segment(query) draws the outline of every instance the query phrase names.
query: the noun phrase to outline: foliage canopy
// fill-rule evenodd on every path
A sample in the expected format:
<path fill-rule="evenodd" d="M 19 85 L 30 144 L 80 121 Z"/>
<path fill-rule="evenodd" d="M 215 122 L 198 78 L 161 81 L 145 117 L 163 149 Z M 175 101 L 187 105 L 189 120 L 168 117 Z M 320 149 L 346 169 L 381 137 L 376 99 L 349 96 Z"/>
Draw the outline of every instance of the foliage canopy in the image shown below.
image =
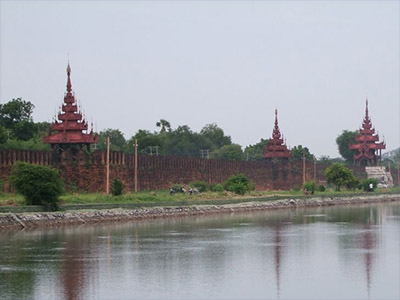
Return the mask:
<path fill-rule="evenodd" d="M 358 133 L 357 131 L 353 131 L 343 130 L 343 132 L 336 138 L 336 142 L 338 146 L 338 150 L 341 156 L 348 162 L 352 162 L 356 151 L 354 150 L 349 149 L 349 145 L 354 143 L 356 142 L 355 138 Z"/>
<path fill-rule="evenodd" d="M 353 171 L 343 165 L 338 163 L 335 163 L 331 165 L 325 170 L 325 175 L 327 179 L 327 183 L 335 185 L 335 188 L 338 192 L 342 186 L 346 186 L 348 188 L 353 189 L 358 186 L 359 180 L 353 175 Z"/>

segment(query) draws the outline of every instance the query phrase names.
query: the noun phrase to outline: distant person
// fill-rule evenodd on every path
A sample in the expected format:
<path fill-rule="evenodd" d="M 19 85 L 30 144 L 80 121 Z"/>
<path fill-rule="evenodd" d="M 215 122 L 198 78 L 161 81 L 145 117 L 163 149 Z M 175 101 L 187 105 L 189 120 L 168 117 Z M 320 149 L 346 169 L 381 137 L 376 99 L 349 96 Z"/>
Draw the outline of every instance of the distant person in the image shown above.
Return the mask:
<path fill-rule="evenodd" d="M 182 186 L 181 190 L 184 195 L 186 193 L 186 189 L 183 187 Z"/>
<path fill-rule="evenodd" d="M 193 188 L 195 189 L 193 190 L 195 195 L 197 195 L 199 192 L 197 188 Z"/>
<path fill-rule="evenodd" d="M 374 188 L 373 183 L 370 183 L 369 186 L 369 191 L 372 192 L 373 192 Z"/>
<path fill-rule="evenodd" d="M 174 189 L 172 188 L 170 188 L 169 192 L 172 197 L 175 193 Z"/>
<path fill-rule="evenodd" d="M 189 188 L 189 195 L 192 195 L 193 191 L 193 189 L 191 188 Z"/>
<path fill-rule="evenodd" d="M 306 195 L 308 195 L 308 190 L 306 188 L 304 191 L 305 196 Z"/>

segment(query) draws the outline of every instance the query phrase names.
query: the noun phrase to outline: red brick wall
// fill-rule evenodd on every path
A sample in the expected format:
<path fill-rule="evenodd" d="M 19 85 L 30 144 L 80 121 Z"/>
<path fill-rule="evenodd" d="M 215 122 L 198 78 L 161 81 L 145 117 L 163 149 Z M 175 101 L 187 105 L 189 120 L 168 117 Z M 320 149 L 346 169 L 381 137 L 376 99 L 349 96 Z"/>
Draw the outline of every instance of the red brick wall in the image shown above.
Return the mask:
<path fill-rule="evenodd" d="M 302 162 L 293 163 L 285 162 L 276 163 L 269 161 L 238 162 L 196 158 L 191 157 L 155 156 L 138 156 L 138 184 L 139 190 L 165 189 L 176 183 L 182 183 L 186 184 L 192 181 L 201 180 L 211 184 L 221 183 L 234 174 L 243 173 L 256 183 L 256 189 L 260 190 L 275 189 L 291 189 L 295 187 L 301 187 L 303 178 Z M 0 150 L 0 177 L 5 183 L 7 188 L 8 177 L 11 173 L 13 164 L 17 161 L 25 161 L 42 165 L 51 165 L 58 168 L 65 183 L 66 188 L 71 191 L 75 190 L 92 192 L 99 191 L 105 191 L 106 171 L 106 154 L 102 151 L 96 151 L 90 156 L 84 153 L 78 154 L 74 160 L 69 153 L 64 153 L 62 157 L 58 159 L 54 157 L 52 152 Z M 117 177 L 125 184 L 126 190 L 134 190 L 134 156 L 120 152 L 112 152 L 110 156 L 110 181 Z M 306 180 L 315 179 L 323 183 L 325 179 L 324 174 L 327 164 L 306 162 Z M 352 168 L 358 177 L 365 177 L 363 168 L 353 166 Z M 397 176 L 393 176 L 395 183 L 397 185 Z"/>

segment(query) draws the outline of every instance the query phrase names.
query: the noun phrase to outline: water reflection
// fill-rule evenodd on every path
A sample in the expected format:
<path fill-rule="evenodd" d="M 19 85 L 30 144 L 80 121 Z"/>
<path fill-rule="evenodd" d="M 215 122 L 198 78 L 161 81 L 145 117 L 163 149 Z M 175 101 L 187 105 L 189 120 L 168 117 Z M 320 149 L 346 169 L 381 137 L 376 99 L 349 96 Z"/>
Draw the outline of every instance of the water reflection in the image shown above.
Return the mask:
<path fill-rule="evenodd" d="M 400 298 L 400 293 L 396 287 L 399 280 L 399 264 L 400 204 L 394 203 L 367 206 L 331 207 L 315 209 L 298 209 L 246 214 L 239 214 L 134 223 L 74 227 L 2 233 L 0 237 L 0 278 L 1 282 L 0 299 L 114 299 L 173 298 L 180 299 L 197 298 L 220 299 L 256 298 L 273 299 L 279 298 L 338 299 L 361 298 Z"/>

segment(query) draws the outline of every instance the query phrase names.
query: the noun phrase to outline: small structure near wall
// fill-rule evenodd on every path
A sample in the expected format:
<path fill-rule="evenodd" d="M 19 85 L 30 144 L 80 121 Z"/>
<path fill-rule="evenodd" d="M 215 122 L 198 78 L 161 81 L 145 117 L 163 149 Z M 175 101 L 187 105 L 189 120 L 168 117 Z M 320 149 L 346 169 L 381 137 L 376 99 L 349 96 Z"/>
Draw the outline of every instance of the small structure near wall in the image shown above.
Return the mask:
<path fill-rule="evenodd" d="M 93 133 L 93 125 L 90 132 L 88 134 L 88 124 L 79 110 L 72 90 L 71 79 L 70 80 L 71 69 L 68 63 L 67 69 L 67 86 L 66 84 L 67 91 L 64 97 L 64 102 L 61 108 L 62 112 L 59 112 L 57 118 L 52 125 L 48 136 L 43 136 L 43 142 L 46 143 L 51 144 L 53 150 L 61 157 L 61 161 L 80 160 L 80 157 L 84 155 L 82 150 L 85 146 L 87 151 L 90 151 L 90 145 L 98 142 L 98 135 Z"/>
<path fill-rule="evenodd" d="M 265 150 L 263 154 L 263 158 L 266 159 L 289 159 L 291 156 L 291 152 L 286 145 L 280 132 L 277 115 L 278 113 L 277 109 L 275 109 L 275 125 L 273 131 L 272 136 L 269 140 Z"/>
<path fill-rule="evenodd" d="M 377 187 L 380 188 L 389 188 L 394 186 L 392 176 L 390 172 L 388 172 L 384 166 L 380 166 L 370 167 L 367 166 L 365 169 L 367 176 L 368 179 L 372 178 L 377 180 L 378 184 Z"/>
<path fill-rule="evenodd" d="M 355 150 L 358 152 L 354 156 L 354 161 L 356 165 L 363 166 L 376 166 L 381 159 L 381 150 L 386 148 L 385 142 L 379 142 L 379 135 L 375 134 L 375 130 L 372 126 L 371 120 L 369 116 L 368 107 L 368 98 L 366 101 L 365 115 L 361 129 L 359 129 L 359 133 L 356 137 L 356 144 L 349 145 L 349 149 Z"/>

